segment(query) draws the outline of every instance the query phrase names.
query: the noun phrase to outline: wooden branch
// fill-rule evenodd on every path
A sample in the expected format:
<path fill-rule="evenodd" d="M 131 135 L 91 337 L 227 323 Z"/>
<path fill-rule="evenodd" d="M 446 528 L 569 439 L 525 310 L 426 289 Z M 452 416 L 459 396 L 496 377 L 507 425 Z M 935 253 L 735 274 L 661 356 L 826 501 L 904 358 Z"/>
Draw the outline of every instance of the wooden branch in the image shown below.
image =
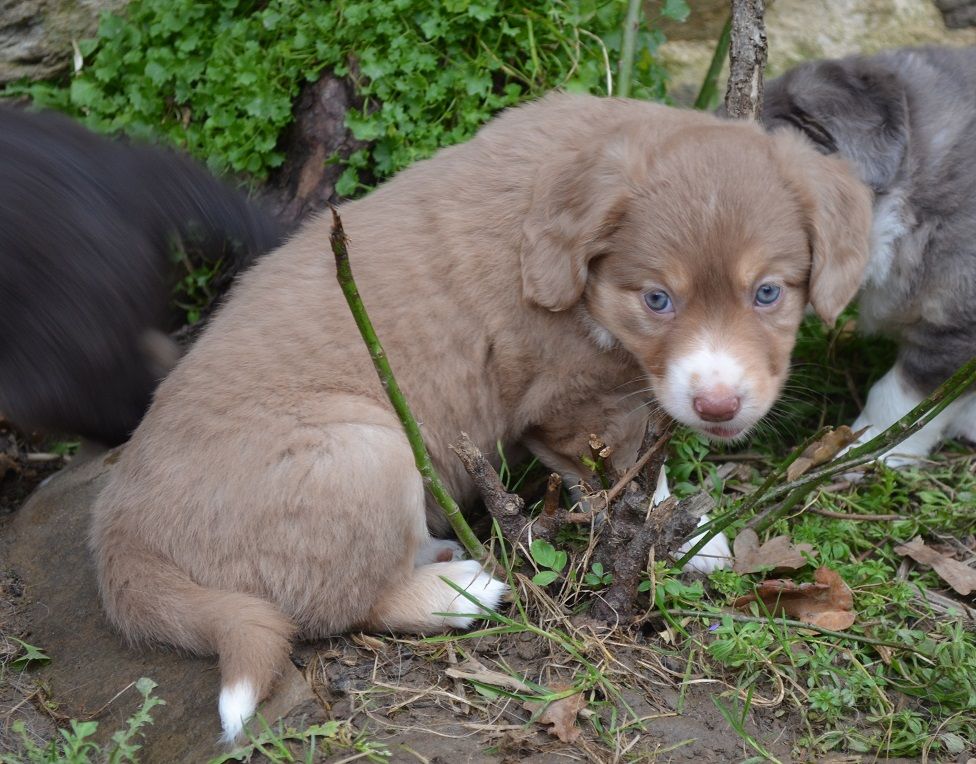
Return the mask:
<path fill-rule="evenodd" d="M 757 120 L 761 112 L 763 93 L 763 77 L 767 59 L 767 43 L 764 22 L 765 0 L 731 0 L 730 76 L 726 96 L 726 109 L 730 117 Z"/>
<path fill-rule="evenodd" d="M 550 516 L 555 516 L 559 508 L 560 490 L 562 483 L 561 476 L 557 473 L 550 473 L 547 479 L 547 484 L 543 506 L 543 514 Z"/>
<path fill-rule="evenodd" d="M 506 490 L 494 468 L 466 433 L 462 432 L 458 442 L 449 446 L 457 455 L 478 489 L 488 511 L 497 522 L 505 539 L 514 545 L 522 545 L 527 549 L 533 539 L 553 540 L 557 532 L 567 521 L 567 511 L 557 508 L 552 514 L 544 512 L 534 519 L 526 515 L 524 501 L 521 497 Z"/>
<path fill-rule="evenodd" d="M 332 207 L 333 223 L 330 236 L 330 243 L 335 259 L 337 279 L 368 350 L 382 385 L 403 427 L 413 453 L 416 465 L 425 485 L 442 508 L 458 539 L 474 559 L 485 560 L 488 554 L 464 518 L 459 507 L 442 482 L 434 467 L 417 423 L 391 369 L 388 359 L 365 308 L 353 277 L 348 254 L 348 243 L 337 208 Z"/>
<path fill-rule="evenodd" d="M 670 497 L 657 506 L 648 510 L 644 521 L 635 534 L 618 549 L 610 567 L 613 573 L 613 580 L 606 592 L 599 600 L 595 601 L 591 611 L 593 617 L 608 623 L 627 622 L 635 615 L 636 599 L 642 573 L 647 566 L 653 549 L 655 559 L 665 559 L 689 536 L 694 532 L 701 516 L 714 509 L 714 502 L 708 494 L 698 493 L 679 502 L 674 497 Z M 646 493 L 642 496 L 649 504 L 650 498 Z"/>
<path fill-rule="evenodd" d="M 654 418 L 648 422 L 638 460 L 607 493 L 607 517 L 593 557 L 613 573 L 613 581 L 601 598 L 594 603 L 590 614 L 595 618 L 610 623 L 630 620 L 635 612 L 635 602 L 642 573 L 647 567 L 652 551 L 655 559 L 664 559 L 695 531 L 700 517 L 715 505 L 709 495 L 701 493 L 679 502 L 672 497 L 653 508 L 651 504 L 659 473 L 667 454 L 667 445 L 672 435 L 674 423 L 666 418 Z"/>

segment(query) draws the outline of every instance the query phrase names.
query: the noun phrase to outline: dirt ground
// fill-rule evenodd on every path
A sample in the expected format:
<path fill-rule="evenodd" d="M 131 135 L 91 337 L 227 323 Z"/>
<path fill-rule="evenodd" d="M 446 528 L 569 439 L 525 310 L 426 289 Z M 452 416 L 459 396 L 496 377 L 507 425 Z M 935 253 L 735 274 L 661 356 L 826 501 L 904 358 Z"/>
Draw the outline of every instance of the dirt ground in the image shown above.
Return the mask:
<path fill-rule="evenodd" d="M 448 669 L 468 670 L 470 666 L 521 677 L 547 688 L 561 688 L 580 678 L 581 667 L 549 639 L 526 632 L 438 643 L 415 639 L 351 635 L 297 648 L 292 659 L 311 688 L 314 702 L 292 710 L 287 720 L 300 725 L 316 718 L 346 720 L 368 740 L 388 746 L 392 761 L 465 762 L 661 761 L 739 761 L 754 753 L 728 726 L 712 699 L 729 686 L 691 673 L 681 655 L 668 656 L 657 630 L 664 627 L 651 621 L 638 631 L 598 635 L 583 624 L 573 632 L 619 696 L 612 699 L 600 685 L 584 694 L 585 705 L 577 724 L 582 733 L 574 742 L 561 742 L 517 699 L 477 689 L 477 683 L 448 675 Z M 147 733 L 143 761 L 206 761 L 205 748 L 186 747 L 202 738 L 208 747 L 217 732 L 215 705 L 218 677 L 214 660 L 126 649 L 101 619 L 84 542 L 84 513 L 73 513 L 64 495 L 81 496 L 95 484 L 89 475 L 72 488 L 68 470 L 42 489 L 48 501 L 35 501 L 17 523 L 23 501 L 42 480 L 64 465 L 63 460 L 28 456 L 37 449 L 3 429 L 0 444 L 8 468 L 0 481 L 0 648 L 8 662 L 21 648 L 11 637 L 38 645 L 52 658 L 50 664 L 20 672 L 6 665 L 0 674 L 0 756 L 18 747 L 11 725 L 21 719 L 35 741 L 49 740 L 71 717 L 100 721 L 98 739 L 105 740 L 136 707 L 134 691 L 124 689 L 141 674 L 159 681 L 158 695 L 168 702 L 156 711 L 157 723 Z M 789 718 L 767 713 L 756 700 L 745 728 L 783 761 L 788 761 L 794 732 Z M 337 749 L 320 760 L 341 761 L 351 754 Z M 180 737 L 173 730 L 191 724 L 192 732 Z M 58 494 L 58 484 L 67 484 L 68 494 Z"/>

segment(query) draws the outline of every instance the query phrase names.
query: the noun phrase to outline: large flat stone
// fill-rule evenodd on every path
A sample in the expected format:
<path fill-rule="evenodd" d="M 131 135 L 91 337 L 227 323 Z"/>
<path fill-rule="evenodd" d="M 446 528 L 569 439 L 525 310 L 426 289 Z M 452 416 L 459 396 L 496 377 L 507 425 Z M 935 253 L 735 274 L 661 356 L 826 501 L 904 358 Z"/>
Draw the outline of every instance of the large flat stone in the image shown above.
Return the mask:
<path fill-rule="evenodd" d="M 162 650 L 132 649 L 125 646 L 106 620 L 99 605 L 92 561 L 87 546 L 90 505 L 106 478 L 114 457 L 110 454 L 64 470 L 40 487 L 16 515 L 6 545 L 11 566 L 24 582 L 29 603 L 30 642 L 45 650 L 52 662 L 36 670 L 38 679 L 47 685 L 60 713 L 81 719 L 92 718 L 99 722 L 98 737 L 104 742 L 140 704 L 140 696 L 131 684 L 144 675 L 159 683 L 155 693 L 167 702 L 153 710 L 154 724 L 146 729 L 142 761 L 146 764 L 186 761 L 205 761 L 221 752 L 216 742 L 220 731 L 217 710 L 219 675 L 216 659 L 186 656 Z M 300 673 L 289 665 L 290 671 L 262 711 L 269 720 L 314 710 L 314 697 Z"/>

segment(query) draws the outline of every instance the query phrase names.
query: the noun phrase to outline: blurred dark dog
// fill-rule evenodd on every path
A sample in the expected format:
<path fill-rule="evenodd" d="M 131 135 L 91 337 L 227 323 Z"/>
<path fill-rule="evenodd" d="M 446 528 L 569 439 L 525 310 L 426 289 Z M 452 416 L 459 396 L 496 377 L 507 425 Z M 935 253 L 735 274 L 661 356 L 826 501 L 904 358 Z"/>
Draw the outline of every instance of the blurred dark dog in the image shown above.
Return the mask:
<path fill-rule="evenodd" d="M 823 154 L 837 153 L 848 160 L 874 194 L 872 251 L 859 301 L 859 327 L 866 332 L 892 335 L 899 343 L 897 364 L 871 389 L 855 428 L 871 426 L 865 437 L 872 436 L 907 413 L 976 352 L 976 49 L 919 48 L 889 51 L 875 56 L 806 63 L 767 84 L 762 120 L 769 129 L 787 128 L 802 131 Z M 960 436 L 976 442 L 976 395 L 968 394 L 954 402 L 928 426 L 901 444 L 885 458 L 892 467 L 914 462 L 926 457 L 944 438 Z"/>
<path fill-rule="evenodd" d="M 156 384 L 176 360 L 176 347 L 165 335 L 168 296 L 173 281 L 170 253 L 176 239 L 189 240 L 214 260 L 224 257 L 226 270 L 235 271 L 282 240 L 278 226 L 239 193 L 227 187 L 186 157 L 158 148 L 116 142 L 94 134 L 63 116 L 0 106 L 0 412 L 20 427 L 75 434 L 110 446 L 125 441 L 149 405 Z"/>

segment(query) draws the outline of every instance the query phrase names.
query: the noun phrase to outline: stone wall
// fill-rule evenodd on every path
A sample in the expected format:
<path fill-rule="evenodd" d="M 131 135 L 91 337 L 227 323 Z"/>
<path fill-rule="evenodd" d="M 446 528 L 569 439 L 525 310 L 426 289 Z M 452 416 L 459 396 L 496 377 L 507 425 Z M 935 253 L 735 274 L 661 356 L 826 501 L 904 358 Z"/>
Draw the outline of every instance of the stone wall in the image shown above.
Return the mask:
<path fill-rule="evenodd" d="M 72 41 L 93 36 L 97 28 L 99 16 L 103 10 L 117 10 L 125 6 L 129 0 L 0 0 L 0 85 L 23 78 L 44 79 L 69 69 L 73 58 Z"/>
<path fill-rule="evenodd" d="M 948 29 L 941 13 L 932 0 L 767 0 L 767 34 L 769 46 L 768 76 L 776 76 L 801 61 L 813 58 L 837 57 L 859 52 L 872 53 L 886 48 L 921 44 L 976 45 L 976 28 Z M 693 102 L 706 71 L 728 11 L 728 0 L 688 0 L 693 12 L 684 24 L 660 22 L 669 40 L 660 50 L 660 57 L 671 75 L 671 94 L 677 102 L 686 105 Z M 655 24 L 659 18 L 659 0 L 647 0 L 647 17 Z M 969 0 L 940 0 L 944 5 L 950 1 L 959 6 Z"/>

